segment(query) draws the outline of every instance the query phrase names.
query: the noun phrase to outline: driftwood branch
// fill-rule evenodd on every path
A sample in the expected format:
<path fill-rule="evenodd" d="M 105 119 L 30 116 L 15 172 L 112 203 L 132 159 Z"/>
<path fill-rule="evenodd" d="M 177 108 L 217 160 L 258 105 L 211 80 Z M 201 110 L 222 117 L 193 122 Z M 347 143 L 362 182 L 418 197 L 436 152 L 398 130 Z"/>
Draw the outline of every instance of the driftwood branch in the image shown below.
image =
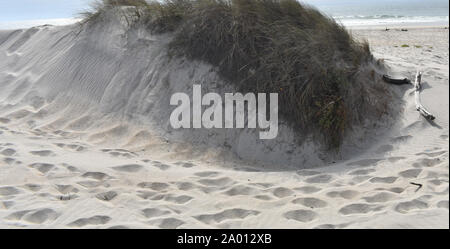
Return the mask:
<path fill-rule="evenodd" d="M 422 73 L 418 71 L 416 75 L 414 86 L 415 88 L 415 98 L 416 110 L 427 119 L 430 120 L 434 120 L 435 118 L 430 112 L 425 109 L 421 103 L 420 98 L 420 91 L 422 86 L 421 85 Z"/>
<path fill-rule="evenodd" d="M 388 75 L 383 75 L 383 80 L 388 83 L 397 85 L 410 84 L 411 84 L 411 81 L 410 80 L 406 78 L 402 79 L 395 79 L 391 77 Z"/>
<path fill-rule="evenodd" d="M 420 190 L 423 186 L 424 185 L 417 183 L 411 182 L 409 183 L 418 187 L 415 191 L 416 192 Z"/>

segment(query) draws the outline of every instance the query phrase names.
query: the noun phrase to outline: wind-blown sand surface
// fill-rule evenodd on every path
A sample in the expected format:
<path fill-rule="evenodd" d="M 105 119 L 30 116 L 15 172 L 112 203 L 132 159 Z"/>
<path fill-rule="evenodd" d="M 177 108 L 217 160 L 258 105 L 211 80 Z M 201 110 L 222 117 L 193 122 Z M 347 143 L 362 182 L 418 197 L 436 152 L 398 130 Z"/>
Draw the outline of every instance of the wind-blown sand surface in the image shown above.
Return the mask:
<path fill-rule="evenodd" d="M 288 228 L 449 228 L 449 53 L 449 31 L 442 28 L 409 29 L 408 33 L 393 29 L 387 32 L 380 30 L 354 30 L 355 37 L 368 39 L 376 58 L 383 58 L 393 75 L 413 78 L 417 68 L 424 72 L 423 80 L 422 103 L 438 118 L 433 122 L 426 121 L 415 109 L 413 86 L 397 86 L 404 100 L 404 109 L 392 129 L 376 139 L 369 137 L 363 142 L 371 145 L 367 151 L 350 159 L 310 169 L 295 169 L 275 169 L 247 165 L 241 161 L 219 162 L 207 152 L 178 148 L 178 153 L 168 153 L 168 142 L 148 135 L 143 138 L 153 142 L 143 147 L 135 146 L 143 141 L 109 145 L 108 139 L 110 135 L 128 133 L 121 125 L 113 126 L 109 130 L 93 131 L 87 136 L 81 131 L 93 121 L 80 115 L 78 121 L 68 123 L 60 113 L 48 114 L 49 103 L 39 98 L 24 98 L 34 105 L 22 106 L 19 102 L 31 92 L 28 81 L 33 81 L 41 72 L 25 65 L 17 70 L 21 55 L 27 52 L 27 39 L 39 39 L 40 28 L 27 30 L 27 36 L 18 40 L 15 33 L 0 36 L 0 62 L 0 75 L 0 228 Z M 29 75 L 15 85 L 1 86 L 21 75 Z M 179 160 L 179 154 L 192 155 L 193 160 Z M 36 126 L 42 116 L 46 116 L 46 125 Z M 67 129 L 54 129 L 62 123 L 66 124 Z M 43 27 L 52 31 L 57 27 Z M 48 62 L 50 67 L 56 60 Z"/>

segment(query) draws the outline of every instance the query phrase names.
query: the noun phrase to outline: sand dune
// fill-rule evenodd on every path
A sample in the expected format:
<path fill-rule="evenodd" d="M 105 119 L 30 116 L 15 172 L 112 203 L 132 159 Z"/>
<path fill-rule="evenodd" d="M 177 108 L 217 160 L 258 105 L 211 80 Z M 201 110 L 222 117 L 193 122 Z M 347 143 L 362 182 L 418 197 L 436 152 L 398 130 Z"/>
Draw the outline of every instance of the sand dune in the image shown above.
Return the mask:
<path fill-rule="evenodd" d="M 118 20 L 99 30 L 88 30 L 94 34 L 108 32 L 110 36 L 90 36 L 85 32 L 77 33 L 79 26 L 53 27 L 49 26 L 13 31 L 0 31 L 0 228 L 295 228 L 449 228 L 449 143 L 448 118 L 449 110 L 448 31 L 441 28 L 411 29 L 407 31 L 355 30 L 356 37 L 368 39 L 377 58 L 383 58 L 392 74 L 411 78 L 419 67 L 424 73 L 423 103 L 437 118 L 433 123 L 423 119 L 414 108 L 413 87 L 395 85 L 402 111 L 389 131 L 384 130 L 348 146 L 341 158 L 328 165 L 313 142 L 299 148 L 295 144 L 287 127 L 281 128 L 278 140 L 262 143 L 248 130 L 231 133 L 217 131 L 210 134 L 204 132 L 180 133 L 168 128 L 168 96 L 175 91 L 187 91 L 187 81 L 215 81 L 218 77 L 208 66 L 198 62 L 170 61 L 162 55 L 162 48 L 167 36 L 142 36 L 131 31 L 124 33 Z M 218 150 L 230 141 L 232 151 Z M 131 43 L 130 50 L 122 50 L 123 42 Z M 141 47 L 155 44 L 142 53 Z"/>

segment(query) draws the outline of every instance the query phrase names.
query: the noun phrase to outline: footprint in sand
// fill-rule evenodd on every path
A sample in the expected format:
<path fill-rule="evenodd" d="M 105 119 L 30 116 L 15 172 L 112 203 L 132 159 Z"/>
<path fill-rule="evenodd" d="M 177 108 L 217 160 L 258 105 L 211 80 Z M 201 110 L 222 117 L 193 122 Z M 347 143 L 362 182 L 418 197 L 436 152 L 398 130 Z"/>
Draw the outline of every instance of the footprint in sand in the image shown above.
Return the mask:
<path fill-rule="evenodd" d="M 0 152 L 1 155 L 6 156 L 14 156 L 12 155 L 16 154 L 16 150 L 9 148 L 7 148 Z"/>
<path fill-rule="evenodd" d="M 130 173 L 134 173 L 140 171 L 143 167 L 142 165 L 136 164 L 127 164 L 129 165 L 125 165 L 112 167 L 112 169 L 117 171 Z"/>
<path fill-rule="evenodd" d="M 295 192 L 290 189 L 282 187 L 279 187 L 272 190 L 273 195 L 279 198 L 282 198 L 293 195 L 294 193 Z"/>
<path fill-rule="evenodd" d="M 55 211 L 52 209 L 46 208 L 42 208 L 44 209 L 30 210 L 26 210 L 20 211 L 13 213 L 5 218 L 9 220 L 13 220 L 17 221 L 22 220 L 26 221 L 30 223 L 38 224 L 42 224 L 48 221 L 52 221 L 58 218 L 59 214 Z"/>
<path fill-rule="evenodd" d="M 405 189 L 400 187 L 395 187 L 387 189 L 388 191 L 399 194 L 404 192 Z"/>
<path fill-rule="evenodd" d="M 40 209 L 27 214 L 23 217 L 24 220 L 28 222 L 37 224 L 41 224 L 48 221 L 52 221 L 59 217 L 59 214 L 55 211 L 51 209 L 47 208 L 43 209 Z"/>
<path fill-rule="evenodd" d="M 404 192 L 405 189 L 403 188 L 398 187 L 395 187 L 391 188 L 377 188 L 374 190 L 381 191 L 388 191 L 394 193 L 399 194 L 403 192 Z"/>
<path fill-rule="evenodd" d="M 274 186 L 274 184 L 268 183 L 250 183 L 250 185 L 255 186 L 259 188 L 261 188 L 266 189 Z"/>
<path fill-rule="evenodd" d="M 56 156 L 56 155 L 53 151 L 49 150 L 41 150 L 39 151 L 30 151 L 30 154 L 37 156 L 43 157 Z"/>
<path fill-rule="evenodd" d="M 267 195 L 257 195 L 253 197 L 253 198 L 264 201 L 268 201 L 272 200 L 272 197 L 271 197 Z"/>
<path fill-rule="evenodd" d="M 187 168 L 191 168 L 197 166 L 195 164 L 188 162 L 189 163 L 184 163 L 183 162 L 182 167 Z"/>
<path fill-rule="evenodd" d="M 94 188 L 98 187 L 103 184 L 102 183 L 98 181 L 80 181 L 76 183 L 86 188 Z"/>
<path fill-rule="evenodd" d="M 207 179 L 202 179 L 197 182 L 199 183 L 206 186 L 214 186 L 221 187 L 228 186 L 234 184 L 234 182 L 231 178 L 225 177 L 221 177 L 223 178 Z"/>
<path fill-rule="evenodd" d="M 437 179 L 432 179 L 434 180 L 430 180 L 426 182 L 432 185 L 439 186 L 440 186 L 445 183 L 448 183 L 448 180 L 446 181 L 441 180 Z"/>
<path fill-rule="evenodd" d="M 357 204 L 352 204 L 342 207 L 338 212 L 342 214 L 343 215 L 362 214 L 367 214 L 367 213 L 379 211 L 383 209 L 383 207 L 378 205 L 367 204 L 359 203 L 355 203 Z"/>
<path fill-rule="evenodd" d="M 374 177 L 370 179 L 370 182 L 373 183 L 386 183 L 391 184 L 395 182 L 398 178 L 399 177 Z"/>
<path fill-rule="evenodd" d="M 133 152 L 127 150 L 121 149 L 103 149 L 100 151 L 107 153 L 112 156 L 114 157 L 118 157 L 133 158 L 137 156 L 137 154 Z"/>
<path fill-rule="evenodd" d="M 297 190 L 305 194 L 310 194 L 318 192 L 322 190 L 323 189 L 313 186 L 306 186 L 302 187 L 294 188 L 294 190 Z"/>
<path fill-rule="evenodd" d="M 127 226 L 121 225 L 114 225 L 116 226 L 112 226 L 106 229 L 117 229 L 121 230 L 126 229 L 131 229 Z"/>
<path fill-rule="evenodd" d="M 204 193 L 207 194 L 219 191 L 222 191 L 226 189 L 228 187 L 212 186 L 207 186 L 209 187 L 202 186 L 198 186 L 198 189 Z"/>
<path fill-rule="evenodd" d="M 372 196 L 365 197 L 361 198 L 365 200 L 369 203 L 382 203 L 387 202 L 395 198 L 396 197 L 392 194 L 384 192 L 380 193 L 379 193 Z"/>
<path fill-rule="evenodd" d="M 152 224 L 156 224 L 159 228 L 166 229 L 175 229 L 184 224 L 186 223 L 176 218 L 164 218 L 166 219 L 161 219 L 153 220 L 150 222 L 148 223 Z"/>
<path fill-rule="evenodd" d="M 22 187 L 30 191 L 35 192 L 36 192 L 42 189 L 42 186 L 38 184 L 37 184 L 29 183 L 31 184 L 26 184 Z"/>
<path fill-rule="evenodd" d="M 417 210 L 426 209 L 429 207 L 427 203 L 420 200 L 415 199 L 415 200 L 404 202 L 399 203 L 395 208 L 396 211 L 403 214 L 407 213 L 411 211 Z"/>
<path fill-rule="evenodd" d="M 154 196 L 158 194 L 158 192 L 148 191 L 137 191 L 137 196 L 143 199 L 148 200 L 146 199 L 150 199 Z"/>
<path fill-rule="evenodd" d="M 73 227 L 83 227 L 89 225 L 103 225 L 108 223 L 112 219 L 108 216 L 98 215 L 87 218 L 81 218 L 70 223 L 66 226 Z"/>
<path fill-rule="evenodd" d="M 149 199 L 152 200 L 157 201 L 162 200 L 167 196 L 164 194 L 156 194 L 158 195 L 154 195 Z"/>
<path fill-rule="evenodd" d="M 342 223 L 344 224 L 323 224 L 316 227 L 313 229 L 342 229 L 348 226 L 350 224 L 346 223 Z"/>
<path fill-rule="evenodd" d="M 194 218 L 206 224 L 220 223 L 223 221 L 231 219 L 244 219 L 249 216 L 255 216 L 261 213 L 258 211 L 252 210 L 248 210 L 237 208 L 233 208 L 235 209 L 228 209 L 218 213 L 214 214 L 206 214 L 202 215 L 194 216 Z"/>
<path fill-rule="evenodd" d="M 46 163 L 34 163 L 30 165 L 29 166 L 29 167 L 37 170 L 41 173 L 44 174 L 48 173 L 48 172 L 54 168 L 55 168 L 55 165 Z"/>
<path fill-rule="evenodd" d="M 408 169 L 410 170 L 406 170 L 399 172 L 399 174 L 400 176 L 406 178 L 417 178 L 420 174 L 422 171 L 422 169 Z"/>
<path fill-rule="evenodd" d="M 350 199 L 352 199 L 359 195 L 359 192 L 351 190 L 346 190 L 342 191 L 332 191 L 327 193 L 326 195 L 329 197 L 334 198 L 338 198 L 338 197 L 349 200 Z"/>
<path fill-rule="evenodd" d="M 5 157 L 3 160 L 6 164 L 10 165 L 14 164 L 18 164 L 18 165 L 22 164 L 22 162 L 17 160 L 14 158 L 9 157 Z"/>
<path fill-rule="evenodd" d="M 202 177 L 216 177 L 220 175 L 220 173 L 219 172 L 211 171 L 206 171 L 202 172 L 199 172 L 194 174 L 195 176 Z"/>
<path fill-rule="evenodd" d="M 194 199 L 193 197 L 185 195 L 175 196 L 170 194 L 164 197 L 164 200 L 170 202 L 177 204 L 184 204 L 188 202 L 193 199 Z"/>
<path fill-rule="evenodd" d="M 96 198 L 102 201 L 110 201 L 114 199 L 118 195 L 117 192 L 113 191 L 110 191 L 106 192 L 100 193 L 96 195 Z"/>
<path fill-rule="evenodd" d="M 376 171 L 373 169 L 358 169 L 360 170 L 356 170 L 349 173 L 349 175 L 353 175 L 360 176 L 367 175 Z"/>
<path fill-rule="evenodd" d="M 78 193 L 79 191 L 78 189 L 71 185 L 55 185 L 55 187 L 61 194 Z"/>
<path fill-rule="evenodd" d="M 168 189 L 170 185 L 166 183 L 158 182 L 142 182 L 137 185 L 137 186 L 141 188 L 145 188 L 150 189 L 157 191 L 160 191 L 167 190 L 167 187 Z"/>
<path fill-rule="evenodd" d="M 148 208 L 143 210 L 142 209 L 142 213 L 146 218 L 150 218 L 159 217 L 172 213 L 171 212 L 167 210 L 163 210 L 156 208 Z"/>
<path fill-rule="evenodd" d="M 63 148 L 68 149 L 72 151 L 79 152 L 85 151 L 86 149 L 86 147 L 80 145 L 74 144 L 69 144 L 59 143 L 54 144 L 60 148 Z"/>
<path fill-rule="evenodd" d="M 94 179 L 99 181 L 112 178 L 113 177 L 111 177 L 105 173 L 101 172 L 85 172 L 81 177 Z"/>
<path fill-rule="evenodd" d="M 71 165 L 64 163 L 61 164 L 61 165 L 71 172 L 79 172 L 81 171 L 77 168 Z"/>
<path fill-rule="evenodd" d="M 172 184 L 175 184 L 179 190 L 181 190 L 185 191 L 190 190 L 196 188 L 196 185 L 190 182 L 175 182 Z"/>
<path fill-rule="evenodd" d="M 169 165 L 165 164 L 162 163 L 157 161 L 153 161 L 152 164 L 152 166 L 159 168 L 159 169 L 164 171 L 169 169 L 170 167 Z"/>
<path fill-rule="evenodd" d="M 66 147 L 72 150 L 77 152 L 81 152 L 86 150 L 86 147 L 80 145 L 74 144 L 68 144 Z"/>
<path fill-rule="evenodd" d="M 310 210 L 294 210 L 284 213 L 283 215 L 286 219 L 290 219 L 305 223 L 310 222 L 314 220 L 318 217 L 317 213 Z"/>
<path fill-rule="evenodd" d="M 253 195 L 259 192 L 257 189 L 246 186 L 240 185 L 239 185 L 231 188 L 225 192 L 223 193 L 226 195 L 230 196 L 247 195 Z"/>
<path fill-rule="evenodd" d="M 324 201 L 319 199 L 310 197 L 305 197 L 307 198 L 298 198 L 293 200 L 292 203 L 296 204 L 300 204 L 306 207 L 313 208 L 322 208 L 327 206 L 327 202 Z"/>
<path fill-rule="evenodd" d="M 185 168 L 191 168 L 197 166 L 193 163 L 189 162 L 177 162 L 174 164 Z"/>

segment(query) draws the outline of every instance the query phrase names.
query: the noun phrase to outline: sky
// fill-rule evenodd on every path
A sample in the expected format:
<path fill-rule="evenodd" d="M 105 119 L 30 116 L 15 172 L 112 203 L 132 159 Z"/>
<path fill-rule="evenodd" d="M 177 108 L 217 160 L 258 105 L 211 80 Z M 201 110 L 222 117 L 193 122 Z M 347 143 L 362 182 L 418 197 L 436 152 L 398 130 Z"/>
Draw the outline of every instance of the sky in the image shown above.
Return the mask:
<path fill-rule="evenodd" d="M 34 20 L 43 19 L 71 18 L 77 16 L 75 15 L 88 7 L 89 0 L 0 0 L 0 22 Z"/>
<path fill-rule="evenodd" d="M 88 8 L 89 4 L 92 0 L 0 0 L 0 23 L 26 23 L 31 21 L 29 20 L 56 19 L 64 19 L 77 17 L 77 14 Z M 313 5 L 326 12 L 332 12 L 339 9 L 344 10 L 349 9 L 344 6 L 353 7 L 365 6 L 369 5 L 386 6 L 386 8 L 393 4 L 400 6 L 414 6 L 414 3 L 418 3 L 422 5 L 443 9 L 443 7 L 448 14 L 448 0 L 300 0 L 303 2 Z M 367 9 L 372 9 L 372 7 L 368 7 Z M 358 12 L 357 8 L 354 12 Z"/>

